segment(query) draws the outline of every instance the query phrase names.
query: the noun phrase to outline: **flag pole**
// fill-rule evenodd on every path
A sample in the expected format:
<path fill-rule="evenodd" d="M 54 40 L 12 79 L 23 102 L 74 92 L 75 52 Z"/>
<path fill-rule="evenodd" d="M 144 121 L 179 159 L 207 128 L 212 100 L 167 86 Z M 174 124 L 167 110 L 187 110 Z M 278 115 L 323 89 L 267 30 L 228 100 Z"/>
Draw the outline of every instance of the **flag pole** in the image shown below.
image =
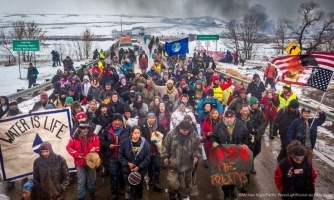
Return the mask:
<path fill-rule="evenodd" d="M 331 79 L 332 80 L 334 73 L 333 71 L 333 73 L 330 80 L 328 85 L 327 86 L 326 90 L 323 95 L 320 102 L 318 107 L 319 107 L 323 104 L 322 103 L 327 91 L 330 84 Z M 315 117 L 314 117 L 310 126 L 310 128 L 311 128 L 315 120 Z M 316 116 L 318 112 L 319 111 L 316 111 Z"/>

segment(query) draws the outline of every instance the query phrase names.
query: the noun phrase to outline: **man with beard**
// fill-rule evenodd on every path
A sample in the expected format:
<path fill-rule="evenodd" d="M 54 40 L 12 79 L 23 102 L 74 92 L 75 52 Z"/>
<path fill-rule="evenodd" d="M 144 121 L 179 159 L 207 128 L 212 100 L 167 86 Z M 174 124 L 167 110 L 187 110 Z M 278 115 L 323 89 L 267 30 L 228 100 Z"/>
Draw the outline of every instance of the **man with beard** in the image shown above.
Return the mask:
<path fill-rule="evenodd" d="M 47 104 L 51 104 L 55 110 L 55 108 L 56 108 L 54 104 L 50 101 L 48 101 L 48 97 L 47 93 L 43 92 L 40 95 L 40 101 L 36 102 L 33 107 L 31 111 L 29 112 L 34 111 L 39 111 L 46 110 L 45 108 Z"/>
<path fill-rule="evenodd" d="M 68 167 L 65 159 L 60 155 L 58 155 L 53 152 L 52 145 L 48 142 L 43 142 L 39 148 L 39 158 L 35 159 L 33 166 L 33 180 L 39 183 L 45 191 L 47 191 L 49 199 L 65 199 L 65 195 L 70 181 Z"/>
<path fill-rule="evenodd" d="M 253 81 L 248 85 L 247 90 L 247 94 L 249 94 L 250 93 L 252 97 L 256 97 L 258 100 L 262 98 L 262 94 L 265 90 L 265 88 L 264 84 L 260 79 L 259 75 L 258 74 L 254 74 L 253 77 Z"/>
<path fill-rule="evenodd" d="M 141 93 L 139 92 L 136 93 L 136 94 L 134 103 L 130 105 L 131 110 L 138 115 L 139 119 L 139 123 L 137 124 L 141 125 L 144 121 L 147 115 L 148 111 L 148 105 L 145 103 L 143 103 L 143 98 Z"/>
<path fill-rule="evenodd" d="M 297 95 L 296 93 L 291 90 L 291 85 L 289 84 L 285 84 L 283 87 L 283 91 L 279 92 L 278 97 L 279 103 L 278 107 L 278 111 L 282 108 L 288 106 L 291 101 L 294 100 L 298 100 Z"/>
<path fill-rule="evenodd" d="M 111 193 L 112 195 L 110 199 L 113 200 L 119 200 L 119 193 L 124 193 L 124 189 L 125 185 L 124 179 L 120 178 L 119 180 L 119 174 L 120 176 L 122 166 L 118 158 L 118 154 L 119 148 L 123 140 L 124 140 L 130 136 L 130 128 L 124 126 L 123 121 L 123 116 L 119 113 L 114 113 L 113 115 L 111 124 L 104 130 L 101 136 L 101 147 L 106 148 L 105 157 L 108 161 L 109 165 L 110 177 Z M 119 190 L 120 187 L 120 192 Z"/>
<path fill-rule="evenodd" d="M 160 173 L 161 162 L 161 158 L 159 150 L 161 151 L 162 143 L 162 139 L 166 134 L 166 132 L 162 124 L 158 122 L 154 113 L 150 112 L 149 114 L 148 112 L 147 118 L 142 124 L 141 129 L 143 137 L 149 142 L 151 148 L 150 155 L 150 162 L 148 167 L 149 185 L 154 187 L 152 189 L 158 192 L 162 192 L 163 188 L 159 185 Z M 158 137 L 159 139 L 156 138 Z"/>

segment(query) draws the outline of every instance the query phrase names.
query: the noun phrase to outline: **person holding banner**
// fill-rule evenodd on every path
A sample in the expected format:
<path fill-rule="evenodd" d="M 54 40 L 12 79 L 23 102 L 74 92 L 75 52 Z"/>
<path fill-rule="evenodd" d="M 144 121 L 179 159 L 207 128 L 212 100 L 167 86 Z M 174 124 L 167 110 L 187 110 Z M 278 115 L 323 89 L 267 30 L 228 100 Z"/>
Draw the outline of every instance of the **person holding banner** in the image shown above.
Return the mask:
<path fill-rule="evenodd" d="M 86 180 L 87 177 L 87 185 L 89 193 L 89 199 L 94 200 L 95 187 L 96 177 L 96 169 L 91 169 L 87 164 L 85 158 L 89 152 L 100 152 L 100 140 L 98 136 L 94 133 L 90 123 L 86 122 L 79 124 L 79 130 L 73 134 L 68 143 L 66 149 L 70 155 L 74 158 L 74 162 L 77 170 L 78 183 L 77 196 L 79 200 L 83 200 L 85 196 Z"/>
<path fill-rule="evenodd" d="M 35 160 L 33 166 L 33 180 L 39 183 L 44 190 L 47 191 L 49 199 L 61 200 L 65 200 L 65 194 L 69 185 L 70 181 L 68 167 L 65 159 L 61 156 L 53 152 L 52 145 L 48 142 L 45 141 L 40 145 L 39 150 L 40 150 L 39 155 L 40 157 Z"/>
<path fill-rule="evenodd" d="M 229 109 L 225 112 L 223 121 L 220 122 L 216 125 L 214 130 L 211 136 L 211 139 L 213 148 L 215 148 L 222 144 L 249 145 L 251 141 L 251 137 L 247 128 L 245 124 L 240 120 L 235 118 L 235 113 L 234 111 Z M 226 197 L 231 196 L 235 198 L 237 197 L 237 193 L 235 189 L 235 185 L 223 185 L 225 186 L 221 186 L 217 187 L 219 196 L 220 199 L 224 199 Z"/>
<path fill-rule="evenodd" d="M 171 200 L 176 200 L 176 195 L 181 199 L 189 197 L 181 192 L 180 188 L 182 180 L 179 179 L 184 176 L 187 189 L 189 187 L 192 181 L 192 174 L 195 165 L 198 161 L 201 156 L 201 144 L 195 131 L 190 131 L 192 128 L 189 122 L 185 120 L 183 120 L 173 129 L 168 133 L 163 142 L 163 146 L 161 156 L 163 160 L 165 166 L 169 166 L 168 169 L 168 173 L 167 177 L 169 198 Z"/>

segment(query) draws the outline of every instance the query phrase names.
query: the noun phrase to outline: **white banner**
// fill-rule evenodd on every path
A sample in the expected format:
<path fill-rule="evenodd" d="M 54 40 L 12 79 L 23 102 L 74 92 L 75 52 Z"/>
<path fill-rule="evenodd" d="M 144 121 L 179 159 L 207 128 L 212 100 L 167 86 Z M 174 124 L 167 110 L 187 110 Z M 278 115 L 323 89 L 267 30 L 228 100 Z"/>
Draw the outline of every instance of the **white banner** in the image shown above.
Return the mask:
<path fill-rule="evenodd" d="M 69 169 L 74 170 L 74 164 L 73 157 L 70 156 L 66 150 L 66 146 L 70 138 L 70 131 L 72 128 L 70 110 L 68 109 L 62 109 L 60 110 L 53 110 L 34 112 L 31 114 L 18 115 L 14 117 L 0 120 L 0 160 L 2 177 L 4 181 L 10 181 L 26 177 L 32 174 L 34 160 L 39 157 L 38 151 L 40 145 L 43 141 L 47 141 L 51 143 L 54 152 L 61 155 L 66 159 Z"/>

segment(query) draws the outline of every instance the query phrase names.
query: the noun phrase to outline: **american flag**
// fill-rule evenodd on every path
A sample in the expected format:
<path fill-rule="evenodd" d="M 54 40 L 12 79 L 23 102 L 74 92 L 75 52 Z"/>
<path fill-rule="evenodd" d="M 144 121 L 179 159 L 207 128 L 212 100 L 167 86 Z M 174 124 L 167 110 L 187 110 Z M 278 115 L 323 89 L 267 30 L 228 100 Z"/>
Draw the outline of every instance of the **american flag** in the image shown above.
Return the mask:
<path fill-rule="evenodd" d="M 309 53 L 304 55 L 292 56 L 285 56 L 274 59 L 272 62 L 282 72 L 282 76 L 278 77 L 276 81 L 280 81 L 285 83 L 294 84 L 302 86 L 308 86 L 316 88 L 323 91 L 326 91 L 329 84 L 334 71 L 334 53 Z"/>

